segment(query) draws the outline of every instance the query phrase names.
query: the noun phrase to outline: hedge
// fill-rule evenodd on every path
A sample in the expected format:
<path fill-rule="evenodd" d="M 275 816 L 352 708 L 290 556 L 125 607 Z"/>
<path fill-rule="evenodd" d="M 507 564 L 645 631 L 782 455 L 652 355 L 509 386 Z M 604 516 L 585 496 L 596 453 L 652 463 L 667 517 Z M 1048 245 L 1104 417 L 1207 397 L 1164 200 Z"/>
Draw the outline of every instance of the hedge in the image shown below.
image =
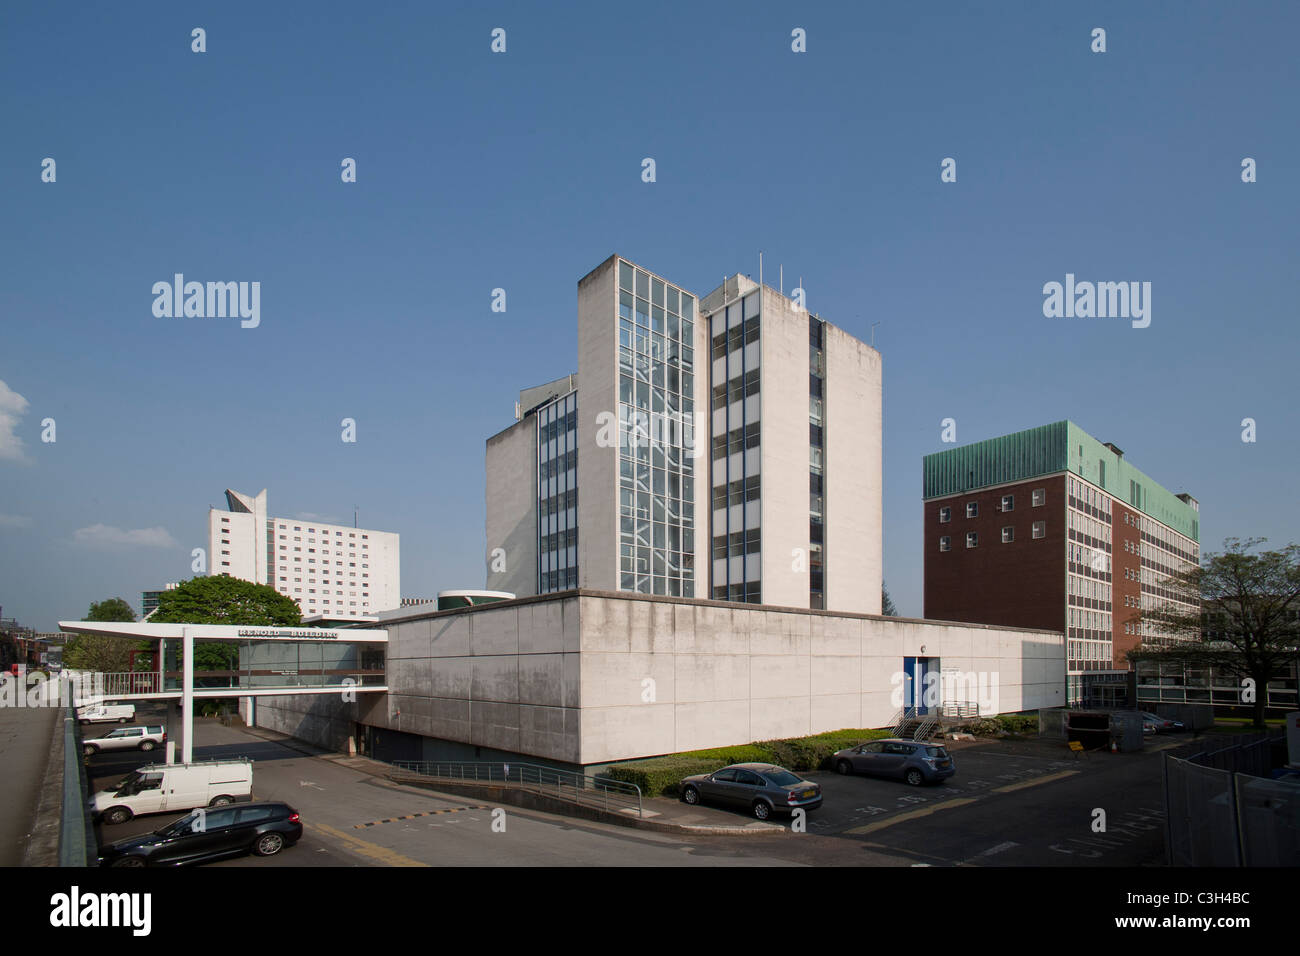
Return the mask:
<path fill-rule="evenodd" d="M 744 745 L 687 752 L 610 766 L 600 773 L 600 777 L 637 784 L 645 797 L 678 795 L 681 781 L 686 776 L 708 773 L 734 763 L 757 762 L 776 764 L 792 771 L 805 772 L 829 767 L 829 757 L 837 751 L 869 740 L 890 737 L 891 730 L 847 729 L 806 737 L 762 741 Z"/>

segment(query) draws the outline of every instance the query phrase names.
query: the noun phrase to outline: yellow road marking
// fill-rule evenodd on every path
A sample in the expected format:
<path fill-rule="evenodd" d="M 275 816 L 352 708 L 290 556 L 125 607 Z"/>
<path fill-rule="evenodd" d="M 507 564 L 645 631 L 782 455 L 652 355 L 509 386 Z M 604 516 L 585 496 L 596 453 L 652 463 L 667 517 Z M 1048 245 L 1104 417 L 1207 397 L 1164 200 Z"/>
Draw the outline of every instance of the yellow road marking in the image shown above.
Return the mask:
<path fill-rule="evenodd" d="M 429 865 L 407 857 L 395 851 L 361 839 L 325 824 L 315 823 L 310 828 L 329 836 L 342 843 L 344 847 L 354 853 L 374 860 L 382 865 L 409 867 L 425 867 Z"/>
<path fill-rule="evenodd" d="M 874 832 L 899 823 L 930 815 L 940 810 L 970 804 L 976 802 L 976 798 L 958 798 L 946 800 L 933 806 L 925 807 L 895 816 L 885 820 L 853 828 L 842 832 L 857 834 L 864 834 Z"/>
<path fill-rule="evenodd" d="M 1000 787 L 994 789 L 990 792 L 1003 793 L 1034 786 L 1075 775 L 1080 771 L 1067 770 Z"/>

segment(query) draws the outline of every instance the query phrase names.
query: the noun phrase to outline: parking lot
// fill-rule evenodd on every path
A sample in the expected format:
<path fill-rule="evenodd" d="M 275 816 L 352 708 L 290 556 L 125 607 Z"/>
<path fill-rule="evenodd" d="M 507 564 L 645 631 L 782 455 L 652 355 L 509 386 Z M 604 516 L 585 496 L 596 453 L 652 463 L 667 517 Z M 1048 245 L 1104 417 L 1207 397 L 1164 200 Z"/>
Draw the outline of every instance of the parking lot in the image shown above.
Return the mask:
<path fill-rule="evenodd" d="M 395 784 L 362 767 L 365 760 L 318 754 L 291 741 L 270 739 L 208 719 L 196 721 L 196 759 L 246 755 L 254 761 L 254 798 L 285 801 L 303 813 L 304 835 L 299 844 L 271 858 L 241 857 L 212 866 L 506 865 L 871 865 L 988 866 L 1011 865 L 1142 865 L 1164 861 L 1159 747 L 1178 743 L 1176 737 L 1159 741 L 1147 752 L 1125 755 L 1098 754 L 1076 759 L 1061 745 L 1038 740 L 947 742 L 958 773 L 941 785 L 914 787 L 901 781 L 821 772 L 802 775 L 822 785 L 824 805 L 808 814 L 806 832 L 787 832 L 754 837 L 672 834 L 623 828 L 540 811 L 490 807 L 466 797 Z M 107 787 L 138 766 L 163 759 L 164 754 L 127 752 L 94 756 L 89 762 L 94 788 Z M 102 839 L 114 841 L 160 828 L 184 814 L 163 813 L 96 828 Z M 721 808 L 690 808 L 689 823 L 738 827 L 754 823 L 747 813 Z M 687 808 L 673 799 L 648 799 L 646 810 L 679 813 Z M 1096 810 L 1108 815 L 1107 830 L 1096 830 Z M 505 822 L 504 832 L 493 827 L 495 809 Z M 142 712 L 140 722 L 156 719 Z"/>

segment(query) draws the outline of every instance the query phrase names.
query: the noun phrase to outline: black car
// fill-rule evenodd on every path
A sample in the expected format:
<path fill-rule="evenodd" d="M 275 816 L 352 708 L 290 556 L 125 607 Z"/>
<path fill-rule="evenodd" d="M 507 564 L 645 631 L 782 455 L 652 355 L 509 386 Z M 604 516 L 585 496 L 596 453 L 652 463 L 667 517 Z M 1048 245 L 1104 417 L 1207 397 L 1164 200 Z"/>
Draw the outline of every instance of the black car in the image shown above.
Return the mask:
<path fill-rule="evenodd" d="M 101 866 L 176 866 L 253 853 L 260 856 L 271 856 L 296 843 L 302 836 L 303 828 L 298 812 L 283 802 L 262 802 L 199 810 L 152 833 L 113 843 L 103 849 L 99 861 Z"/>

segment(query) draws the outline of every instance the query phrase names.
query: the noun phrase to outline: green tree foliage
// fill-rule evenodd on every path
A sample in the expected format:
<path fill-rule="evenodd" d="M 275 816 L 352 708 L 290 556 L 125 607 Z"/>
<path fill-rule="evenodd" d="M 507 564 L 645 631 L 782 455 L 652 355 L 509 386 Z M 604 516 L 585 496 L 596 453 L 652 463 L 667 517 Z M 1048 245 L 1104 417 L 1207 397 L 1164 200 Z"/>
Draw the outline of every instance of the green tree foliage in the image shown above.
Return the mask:
<path fill-rule="evenodd" d="M 886 616 L 898 616 L 898 611 L 882 581 L 882 614 Z"/>
<path fill-rule="evenodd" d="M 1166 601 L 1149 617 L 1173 639 L 1156 648 L 1143 648 L 1131 655 L 1136 659 L 1203 664 L 1254 682 L 1253 714 L 1255 726 L 1263 728 L 1268 682 L 1278 671 L 1300 656 L 1300 546 L 1293 543 L 1279 550 L 1250 553 L 1267 538 L 1238 539 L 1228 538 L 1222 552 L 1203 555 L 1201 565 L 1165 577 L 1160 584 L 1183 602 Z M 1199 606 L 1199 611 L 1189 611 L 1186 603 Z"/>
<path fill-rule="evenodd" d="M 84 620 L 102 622 L 132 622 L 136 621 L 136 615 L 130 605 L 123 598 L 118 597 L 91 604 Z"/>
<path fill-rule="evenodd" d="M 253 626 L 295 626 L 301 624 L 301 611 L 294 601 L 269 586 L 222 575 L 212 575 L 181 582 L 176 588 L 161 592 L 157 610 L 149 620 L 153 623 L 181 623 Z"/>
<path fill-rule="evenodd" d="M 194 578 L 160 594 L 158 608 L 150 619 L 150 623 L 178 623 L 256 626 L 295 626 L 301 624 L 301 611 L 295 602 L 272 587 L 223 575 L 213 575 Z M 195 670 L 226 670 L 238 667 L 238 648 L 233 644 L 206 641 L 195 644 Z"/>
<path fill-rule="evenodd" d="M 125 672 L 131 668 L 131 651 L 138 643 L 119 638 L 77 633 L 65 642 L 63 658 L 64 666 L 72 669 L 99 672 Z M 136 616 L 130 605 L 122 598 L 116 597 L 91 604 L 84 620 L 100 622 L 135 622 Z"/>

